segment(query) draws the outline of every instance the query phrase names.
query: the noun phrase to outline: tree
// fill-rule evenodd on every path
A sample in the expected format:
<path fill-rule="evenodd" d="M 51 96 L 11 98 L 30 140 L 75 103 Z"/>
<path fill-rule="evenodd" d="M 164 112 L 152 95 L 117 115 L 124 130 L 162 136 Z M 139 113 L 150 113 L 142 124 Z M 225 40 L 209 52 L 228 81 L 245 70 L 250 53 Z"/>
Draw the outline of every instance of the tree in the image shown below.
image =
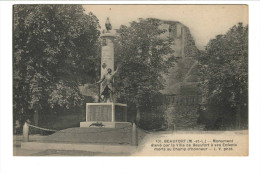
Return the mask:
<path fill-rule="evenodd" d="M 235 126 L 240 129 L 242 117 L 245 125 L 247 124 L 248 93 L 248 26 L 244 26 L 240 23 L 234 26 L 224 35 L 219 35 L 214 39 L 209 42 L 204 53 L 197 59 L 200 63 L 201 83 L 201 87 L 204 95 L 211 110 L 211 113 L 215 112 L 215 115 L 210 117 L 211 121 L 218 123 L 217 128 L 221 126 Z"/>
<path fill-rule="evenodd" d="M 91 13 L 85 14 L 81 5 L 15 5 L 14 8 L 13 55 L 13 84 L 14 118 L 23 121 L 29 118 L 33 114 L 37 117 L 39 111 L 44 110 L 51 110 L 59 108 L 63 109 L 65 108 L 70 109 L 76 107 L 81 104 L 83 98 L 79 91 L 78 85 L 94 80 L 96 71 L 98 43 L 99 33 L 99 27 L 98 19 Z"/>
<path fill-rule="evenodd" d="M 173 51 L 170 47 L 172 40 L 160 36 L 167 30 L 160 29 L 160 20 L 154 19 L 139 19 L 139 21 L 132 21 L 129 27 L 125 26 L 121 26 L 119 30 L 117 30 L 118 36 L 116 43 L 116 50 L 115 54 L 117 63 L 119 63 L 123 70 L 119 70 L 119 75 L 116 80 L 116 92 L 118 95 L 118 99 L 128 104 L 128 107 L 133 107 L 137 113 L 137 120 L 140 119 L 140 114 L 143 112 L 156 113 L 160 105 L 159 99 L 161 95 L 160 90 L 164 89 L 164 83 L 163 74 L 169 73 L 168 72 L 169 67 L 172 67 L 175 59 L 173 56 Z"/>

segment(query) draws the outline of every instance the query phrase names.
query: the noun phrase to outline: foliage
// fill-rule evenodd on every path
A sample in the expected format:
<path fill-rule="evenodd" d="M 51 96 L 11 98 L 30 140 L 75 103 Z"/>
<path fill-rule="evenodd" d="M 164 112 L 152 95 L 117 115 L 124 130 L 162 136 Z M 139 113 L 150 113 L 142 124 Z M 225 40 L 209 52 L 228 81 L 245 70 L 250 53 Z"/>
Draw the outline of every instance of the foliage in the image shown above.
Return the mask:
<path fill-rule="evenodd" d="M 116 80 L 116 88 L 119 100 L 125 102 L 129 105 L 133 105 L 137 108 L 141 108 L 142 112 L 155 112 L 160 104 L 160 99 L 161 95 L 160 91 L 164 88 L 163 74 L 167 74 L 169 67 L 173 66 L 175 59 L 173 56 L 173 51 L 170 47 L 172 40 L 159 37 L 167 30 L 160 29 L 160 21 L 156 19 L 139 19 L 139 21 L 132 21 L 129 27 L 125 26 L 121 26 L 119 30 L 117 30 L 118 36 L 115 47 L 116 47 L 115 54 L 116 54 L 117 62 L 122 67 Z"/>
<path fill-rule="evenodd" d="M 170 129 L 181 130 L 186 129 L 184 130 L 189 130 L 197 128 L 198 130 L 199 126 L 197 124 L 198 114 L 197 109 L 198 111 L 198 106 L 196 105 L 189 106 L 185 105 L 169 105 L 167 108 L 166 112 L 165 110 L 165 119 L 167 120 L 168 126 Z"/>
<path fill-rule="evenodd" d="M 98 19 L 91 13 L 85 14 L 81 5 L 14 5 L 13 55 L 13 73 L 14 77 L 13 81 L 14 101 L 14 119 L 26 119 L 31 115 L 34 110 L 48 110 L 57 107 L 69 109 L 81 104 L 83 98 L 79 91 L 78 85 L 94 80 L 96 72 L 98 42 L 99 32 L 99 27 Z"/>
<path fill-rule="evenodd" d="M 247 109 L 248 99 L 248 26 L 244 26 L 240 23 L 234 26 L 224 35 L 219 35 L 214 39 L 209 42 L 204 53 L 198 58 L 200 65 L 200 73 L 201 81 L 200 85 L 202 89 L 205 98 L 208 104 L 213 105 L 215 107 L 219 107 L 219 112 L 216 112 L 215 118 L 217 122 L 216 116 L 223 116 L 223 112 L 225 116 L 234 116 L 234 109 L 236 108 Z M 232 124 L 235 119 L 233 118 L 230 124 Z"/>

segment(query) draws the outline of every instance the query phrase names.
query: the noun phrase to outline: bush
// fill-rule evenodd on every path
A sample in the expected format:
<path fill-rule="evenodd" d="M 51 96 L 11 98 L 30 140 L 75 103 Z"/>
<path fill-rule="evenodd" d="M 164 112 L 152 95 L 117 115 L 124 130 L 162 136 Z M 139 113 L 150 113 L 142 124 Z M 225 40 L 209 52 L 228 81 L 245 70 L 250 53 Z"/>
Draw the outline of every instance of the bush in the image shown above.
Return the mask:
<path fill-rule="evenodd" d="M 194 106 L 176 105 L 170 105 L 165 112 L 165 118 L 168 124 L 169 129 L 170 128 L 174 128 L 178 130 L 188 130 L 193 129 L 200 128 L 197 123 L 197 120 L 199 116 L 197 110 L 198 110 L 198 106 Z"/>

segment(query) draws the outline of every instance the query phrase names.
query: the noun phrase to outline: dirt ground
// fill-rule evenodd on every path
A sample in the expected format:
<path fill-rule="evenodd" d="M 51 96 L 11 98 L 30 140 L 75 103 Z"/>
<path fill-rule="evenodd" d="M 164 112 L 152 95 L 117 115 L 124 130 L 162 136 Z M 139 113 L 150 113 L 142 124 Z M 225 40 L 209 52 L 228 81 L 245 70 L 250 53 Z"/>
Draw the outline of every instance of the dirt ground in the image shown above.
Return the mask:
<path fill-rule="evenodd" d="M 90 152 L 86 151 L 78 151 L 52 150 L 32 150 L 22 149 L 21 147 L 21 143 L 23 140 L 23 136 L 19 135 L 15 135 L 13 138 L 13 155 L 16 156 L 111 156 L 111 154 L 107 153 Z M 31 135 L 30 137 L 30 141 L 40 141 L 47 136 L 35 135 Z M 125 153 L 124 155 L 120 154 L 113 154 L 113 156 L 125 156 Z"/>
<path fill-rule="evenodd" d="M 248 130 L 241 130 L 239 131 L 171 131 L 151 132 L 146 135 L 142 141 L 140 141 L 136 152 L 128 155 L 124 154 L 116 154 L 102 153 L 83 151 L 75 151 L 47 150 L 43 151 L 37 150 L 29 150 L 21 149 L 21 142 L 23 141 L 23 137 L 18 135 L 14 136 L 13 145 L 13 155 L 16 156 L 127 156 L 131 155 L 136 156 L 226 156 L 248 156 Z M 184 143 L 181 144 L 189 145 L 186 143 L 192 141 L 191 146 L 194 147 L 170 147 L 172 151 L 164 151 L 168 149 L 162 146 L 165 145 L 170 146 L 179 141 Z M 30 141 L 40 141 L 46 136 L 37 135 L 30 135 Z M 208 147 L 207 151 L 194 149 L 203 149 L 203 146 L 210 146 L 211 144 L 221 146 L 215 148 L 219 151 L 214 151 L 215 147 Z M 159 144 L 155 148 L 154 144 Z M 194 150 L 187 151 L 191 148 Z M 233 142 L 224 142 L 227 141 L 232 141 Z"/>

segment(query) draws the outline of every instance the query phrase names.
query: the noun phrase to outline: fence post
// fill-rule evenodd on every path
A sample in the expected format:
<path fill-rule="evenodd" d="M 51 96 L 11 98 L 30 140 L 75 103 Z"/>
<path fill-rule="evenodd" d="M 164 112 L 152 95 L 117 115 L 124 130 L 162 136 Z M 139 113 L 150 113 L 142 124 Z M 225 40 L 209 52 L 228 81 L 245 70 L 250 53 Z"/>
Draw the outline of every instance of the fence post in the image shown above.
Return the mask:
<path fill-rule="evenodd" d="M 133 146 L 137 146 L 138 145 L 137 132 L 136 124 L 134 123 L 133 122 L 132 129 L 132 144 Z"/>
<path fill-rule="evenodd" d="M 29 127 L 27 123 L 28 122 L 25 122 L 23 128 L 23 138 L 24 142 L 29 142 Z"/>

